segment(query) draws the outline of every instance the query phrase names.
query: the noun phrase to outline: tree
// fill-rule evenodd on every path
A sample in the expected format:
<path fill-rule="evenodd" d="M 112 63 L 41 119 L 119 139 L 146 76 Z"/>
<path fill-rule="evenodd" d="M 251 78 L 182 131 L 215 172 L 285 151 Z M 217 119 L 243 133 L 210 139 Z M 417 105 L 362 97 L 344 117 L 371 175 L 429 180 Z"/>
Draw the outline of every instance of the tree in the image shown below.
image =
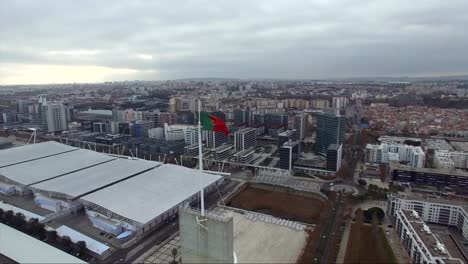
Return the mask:
<path fill-rule="evenodd" d="M 40 221 L 36 218 L 31 218 L 28 222 L 26 226 L 26 229 L 29 234 L 40 239 L 44 239 L 45 238 L 46 232 L 44 224 L 38 222 Z"/>
<path fill-rule="evenodd" d="M 380 178 L 382 182 L 385 182 L 387 175 L 386 166 L 382 164 L 379 167 Z"/>
<path fill-rule="evenodd" d="M 358 208 L 355 213 L 355 221 L 356 227 L 360 227 L 358 228 L 360 229 L 364 221 L 364 214 L 362 209 L 360 208 Z"/>
<path fill-rule="evenodd" d="M 1 207 L 0 209 L 0 222 L 3 222 L 3 217 L 5 212 Z"/>
<path fill-rule="evenodd" d="M 79 242 L 75 243 L 75 250 L 78 254 L 80 256 L 84 256 L 82 255 L 86 254 L 87 246 L 85 241 L 77 241 Z"/>
<path fill-rule="evenodd" d="M 51 231 L 47 231 L 46 234 L 47 241 L 51 244 L 53 244 L 57 243 L 58 238 L 57 233 L 55 230 L 49 230 Z"/>
<path fill-rule="evenodd" d="M 13 226 L 17 229 L 22 231 L 26 229 L 26 225 L 27 223 L 23 214 L 18 212 L 19 213 L 16 213 L 13 219 L 14 219 L 14 221 Z"/>
<path fill-rule="evenodd" d="M 72 249 L 72 242 L 70 238 L 71 237 L 66 236 L 62 236 L 59 241 L 61 248 L 67 252 L 70 252 Z"/>
<path fill-rule="evenodd" d="M 373 207 L 366 210 L 364 212 L 364 217 L 366 222 L 372 222 L 373 218 L 374 213 L 375 214 L 379 224 L 380 223 L 381 223 L 385 216 L 385 213 L 381 208 L 377 207 Z"/>
<path fill-rule="evenodd" d="M 345 179 L 349 178 L 350 169 L 349 166 L 346 161 L 345 161 L 340 168 L 336 174 L 337 178 Z"/>
<path fill-rule="evenodd" d="M 176 257 L 178 253 L 178 252 L 177 248 L 173 248 L 171 251 L 172 257 L 173 255 L 173 259 L 172 263 L 175 263 L 173 264 L 177 263 L 176 258 Z"/>
<path fill-rule="evenodd" d="M 4 215 L 4 223 L 8 224 L 6 225 L 11 225 L 14 217 L 14 212 L 12 210 L 8 210 Z"/>

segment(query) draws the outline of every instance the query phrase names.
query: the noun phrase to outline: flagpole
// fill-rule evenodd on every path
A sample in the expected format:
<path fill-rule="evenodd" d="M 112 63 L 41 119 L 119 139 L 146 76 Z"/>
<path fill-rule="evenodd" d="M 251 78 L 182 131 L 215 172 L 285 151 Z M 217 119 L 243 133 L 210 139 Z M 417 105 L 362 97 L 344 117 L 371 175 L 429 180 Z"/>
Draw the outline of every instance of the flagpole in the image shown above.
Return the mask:
<path fill-rule="evenodd" d="M 201 183 L 201 179 L 203 171 L 203 162 L 202 149 L 201 122 L 201 102 L 199 98 L 198 101 L 198 138 L 199 158 L 199 169 L 200 173 L 199 177 L 200 187 L 201 207 L 201 216 L 205 216 L 204 199 L 204 192 L 203 187 Z"/>

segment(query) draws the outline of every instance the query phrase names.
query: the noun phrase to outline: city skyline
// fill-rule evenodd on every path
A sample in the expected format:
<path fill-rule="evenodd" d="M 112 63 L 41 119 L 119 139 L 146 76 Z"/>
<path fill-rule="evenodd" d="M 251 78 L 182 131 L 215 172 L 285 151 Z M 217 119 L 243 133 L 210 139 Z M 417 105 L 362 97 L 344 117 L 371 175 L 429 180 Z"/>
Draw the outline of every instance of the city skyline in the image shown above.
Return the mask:
<path fill-rule="evenodd" d="M 0 85 L 19 84 L 74 83 L 134 80 L 157 80 L 216 77 L 223 78 L 260 78 L 297 79 L 375 77 L 466 75 L 468 68 L 464 47 L 468 44 L 468 37 L 462 33 L 467 22 L 468 2 L 459 0 L 417 2 L 397 1 L 348 1 L 322 1 L 311 3 L 299 1 L 285 3 L 268 1 L 252 3 L 248 1 L 219 3 L 183 1 L 175 3 L 159 3 L 146 1 L 130 2 L 119 2 L 23 1 L 3 1 L 0 5 L 0 34 L 2 38 L 0 45 Z"/>

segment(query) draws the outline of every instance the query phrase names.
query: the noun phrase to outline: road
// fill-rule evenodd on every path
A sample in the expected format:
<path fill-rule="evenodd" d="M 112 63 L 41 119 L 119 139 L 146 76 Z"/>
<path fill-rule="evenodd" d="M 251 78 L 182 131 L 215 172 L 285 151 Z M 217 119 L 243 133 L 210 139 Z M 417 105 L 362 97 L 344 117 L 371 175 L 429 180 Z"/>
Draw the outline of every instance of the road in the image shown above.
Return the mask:
<path fill-rule="evenodd" d="M 342 199 L 341 195 L 338 195 L 338 198 L 334 205 L 334 206 L 331 210 L 331 214 L 324 230 L 321 235 L 317 244 L 316 255 L 315 253 L 314 263 L 329 263 L 329 251 L 331 250 L 332 244 L 334 240 L 333 238 L 336 234 L 334 227 L 336 226 L 337 216 L 342 215 L 343 205 Z"/>

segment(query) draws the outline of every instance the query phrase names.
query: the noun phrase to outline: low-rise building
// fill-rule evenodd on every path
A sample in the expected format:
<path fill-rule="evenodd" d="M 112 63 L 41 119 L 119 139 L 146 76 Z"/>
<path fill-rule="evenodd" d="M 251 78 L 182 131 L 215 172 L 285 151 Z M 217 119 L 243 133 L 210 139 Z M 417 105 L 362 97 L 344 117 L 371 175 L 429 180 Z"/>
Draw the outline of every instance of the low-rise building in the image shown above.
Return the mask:
<path fill-rule="evenodd" d="M 446 187 L 451 187 L 468 188 L 468 172 L 456 169 L 449 171 L 439 169 L 427 168 L 415 168 L 395 163 L 390 163 L 389 167 L 389 171 L 390 175 L 392 181 L 396 181 L 424 185 L 428 185 Z"/>
<path fill-rule="evenodd" d="M 424 222 L 432 223 L 456 227 L 464 238 L 468 240 L 468 203 L 464 200 L 453 200 L 455 199 L 447 200 L 442 197 L 433 195 L 410 193 L 411 194 L 403 193 L 391 195 L 387 204 L 387 214 L 392 217 L 396 217 L 400 210 L 414 210 Z"/>
<path fill-rule="evenodd" d="M 184 152 L 185 154 L 190 156 L 194 156 L 198 155 L 199 150 L 198 147 L 200 145 L 196 144 L 192 144 L 192 145 L 185 146 L 184 148 Z M 202 146 L 203 148 L 203 145 Z"/>
<path fill-rule="evenodd" d="M 409 145 L 403 144 L 393 144 L 383 143 L 379 145 L 368 144 L 366 147 L 366 162 L 373 163 L 384 163 L 386 164 L 392 161 L 398 160 L 398 161 L 407 163 L 409 166 L 417 168 L 423 168 L 425 165 L 425 160 L 426 156 L 424 152 L 421 147 L 417 146 L 417 147 Z"/>
<path fill-rule="evenodd" d="M 398 236 L 402 243 L 404 248 L 413 262 L 414 263 L 421 263 L 425 264 L 432 263 L 443 263 L 447 264 L 456 263 L 464 263 L 460 259 L 452 257 L 444 244 L 437 236 L 432 233 L 430 229 L 415 210 L 411 210 L 399 209 L 396 214 L 396 221 L 395 225 Z"/>
<path fill-rule="evenodd" d="M 219 161 L 224 160 L 230 157 L 233 149 L 234 148 L 233 145 L 227 144 L 217 147 L 214 151 L 214 159 Z"/>
<path fill-rule="evenodd" d="M 234 154 L 234 158 L 235 157 L 237 162 L 240 163 L 248 163 L 252 160 L 254 156 L 255 150 L 254 148 L 247 148 L 249 149 L 245 149 Z"/>

